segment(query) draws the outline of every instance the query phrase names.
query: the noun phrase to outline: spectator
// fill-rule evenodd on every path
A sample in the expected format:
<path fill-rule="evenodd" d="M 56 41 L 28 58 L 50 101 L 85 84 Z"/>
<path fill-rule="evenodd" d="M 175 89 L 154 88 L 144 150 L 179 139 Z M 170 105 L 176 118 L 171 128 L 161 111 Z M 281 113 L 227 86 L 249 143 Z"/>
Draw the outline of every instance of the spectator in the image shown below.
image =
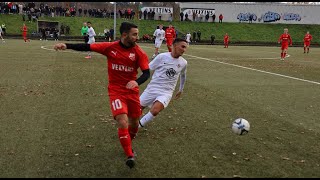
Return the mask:
<path fill-rule="evenodd" d="M 104 30 L 105 40 L 108 42 L 110 42 L 110 32 L 108 28 L 105 28 Z"/>
<path fill-rule="evenodd" d="M 87 9 L 84 9 L 84 16 L 88 15 L 87 14 Z"/>
<path fill-rule="evenodd" d="M 201 31 L 199 29 L 197 33 L 198 41 L 199 43 L 201 40 Z"/>
<path fill-rule="evenodd" d="M 53 36 L 55 41 L 58 41 L 58 33 L 59 31 L 55 28 L 54 27 Z"/>
<path fill-rule="evenodd" d="M 195 30 L 193 33 L 193 39 L 192 37 L 193 42 L 196 42 L 196 36 L 197 34 Z"/>
<path fill-rule="evenodd" d="M 252 23 L 253 18 L 253 14 L 249 14 L 249 23 Z"/>
<path fill-rule="evenodd" d="M 64 28 L 66 28 L 66 34 L 69 35 L 70 33 L 70 27 L 68 25 Z"/>
<path fill-rule="evenodd" d="M 145 9 L 143 13 L 144 17 L 144 20 L 148 19 L 147 18 L 147 10 Z"/>
<path fill-rule="evenodd" d="M 46 31 L 45 28 L 41 28 L 40 30 L 42 35 L 40 40 L 44 40 L 47 41 Z"/>
<path fill-rule="evenodd" d="M 196 14 L 197 13 L 193 12 L 193 21 L 196 21 Z"/>
<path fill-rule="evenodd" d="M 223 17 L 223 15 L 221 13 L 219 16 L 219 23 L 222 23 Z"/>
<path fill-rule="evenodd" d="M 180 21 L 183 21 L 183 17 L 184 15 L 182 11 L 180 14 Z"/>
<path fill-rule="evenodd" d="M 215 23 L 216 16 L 217 15 L 213 14 L 212 19 L 213 19 L 213 23 Z"/>
<path fill-rule="evenodd" d="M 161 21 L 162 14 L 160 12 L 159 15 L 159 20 Z"/>
<path fill-rule="evenodd" d="M 80 17 L 82 13 L 82 7 L 79 7 L 78 11 L 79 15 Z"/>
<path fill-rule="evenodd" d="M 186 21 L 190 20 L 188 18 L 188 13 L 186 13 L 185 16 L 185 21 Z"/>
<path fill-rule="evenodd" d="M 60 29 L 60 35 L 63 34 L 64 34 L 64 30 L 65 28 L 64 24 L 61 24 Z"/>
<path fill-rule="evenodd" d="M 139 10 L 139 20 L 143 19 L 142 18 L 142 12 L 143 11 Z"/>
<path fill-rule="evenodd" d="M 206 22 L 208 22 L 209 18 L 209 12 L 208 12 L 205 17 Z"/>
<path fill-rule="evenodd" d="M 215 44 L 214 43 L 215 37 L 215 35 L 211 35 L 211 45 Z"/>
<path fill-rule="evenodd" d="M 110 31 L 110 40 L 113 41 L 114 39 L 114 29 L 112 28 L 111 27 L 109 33 Z"/>
<path fill-rule="evenodd" d="M 154 20 L 155 20 L 155 13 L 154 9 L 151 13 L 151 19 Z"/>

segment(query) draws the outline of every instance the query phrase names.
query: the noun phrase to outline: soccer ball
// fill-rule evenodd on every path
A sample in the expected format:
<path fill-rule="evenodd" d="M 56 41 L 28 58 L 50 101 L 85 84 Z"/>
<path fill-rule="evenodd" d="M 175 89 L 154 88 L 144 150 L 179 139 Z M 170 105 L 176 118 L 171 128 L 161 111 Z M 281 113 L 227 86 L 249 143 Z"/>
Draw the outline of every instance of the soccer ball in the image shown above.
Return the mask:
<path fill-rule="evenodd" d="M 238 135 L 244 135 L 248 133 L 250 129 L 250 125 L 248 121 L 247 120 L 242 118 L 237 118 L 239 119 L 234 120 L 232 124 L 232 132 Z"/>

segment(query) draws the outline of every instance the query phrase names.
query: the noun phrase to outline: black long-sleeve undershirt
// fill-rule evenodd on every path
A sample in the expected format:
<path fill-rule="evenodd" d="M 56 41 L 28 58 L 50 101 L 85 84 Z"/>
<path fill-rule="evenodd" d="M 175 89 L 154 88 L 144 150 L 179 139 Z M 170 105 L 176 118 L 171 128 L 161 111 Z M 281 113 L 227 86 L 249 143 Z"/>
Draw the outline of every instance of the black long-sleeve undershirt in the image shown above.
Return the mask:
<path fill-rule="evenodd" d="M 135 81 L 139 84 L 137 85 L 140 85 L 146 81 L 150 76 L 150 71 L 148 68 L 147 70 L 143 70 L 142 72 L 143 74 Z"/>
<path fill-rule="evenodd" d="M 72 49 L 78 51 L 91 51 L 90 46 L 90 44 L 82 44 L 84 43 L 80 44 L 70 44 L 66 43 L 67 50 L 68 49 Z"/>
<path fill-rule="evenodd" d="M 90 46 L 90 44 L 68 44 L 67 42 L 66 47 L 67 45 L 67 49 L 72 49 L 78 51 L 91 51 Z M 148 68 L 147 70 L 143 70 L 142 73 L 143 73 L 137 80 L 136 78 L 136 83 L 137 81 L 138 85 L 140 85 L 146 81 L 150 76 L 150 71 Z"/>

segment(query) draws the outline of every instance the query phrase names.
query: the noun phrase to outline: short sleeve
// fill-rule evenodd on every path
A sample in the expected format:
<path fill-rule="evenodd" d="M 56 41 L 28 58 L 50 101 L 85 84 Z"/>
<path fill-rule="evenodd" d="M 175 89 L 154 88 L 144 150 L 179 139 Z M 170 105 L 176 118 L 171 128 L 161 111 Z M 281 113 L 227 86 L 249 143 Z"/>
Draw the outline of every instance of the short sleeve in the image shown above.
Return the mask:
<path fill-rule="evenodd" d="M 104 42 L 100 43 L 96 43 L 90 44 L 90 48 L 92 52 L 93 51 L 101 54 L 108 55 L 106 54 L 107 52 L 107 48 L 111 46 L 114 43 L 112 42 Z"/>

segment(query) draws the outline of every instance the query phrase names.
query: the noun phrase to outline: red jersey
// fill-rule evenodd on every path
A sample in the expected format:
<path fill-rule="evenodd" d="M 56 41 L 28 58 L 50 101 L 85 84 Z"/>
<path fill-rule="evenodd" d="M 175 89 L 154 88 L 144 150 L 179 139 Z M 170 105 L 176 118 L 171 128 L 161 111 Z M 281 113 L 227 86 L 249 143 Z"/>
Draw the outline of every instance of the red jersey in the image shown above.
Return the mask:
<path fill-rule="evenodd" d="M 165 38 L 168 39 L 172 39 L 176 38 L 176 36 L 175 29 L 173 28 L 167 28 L 165 31 Z"/>
<path fill-rule="evenodd" d="M 306 34 L 304 37 L 304 42 L 309 42 L 313 39 L 312 38 L 311 34 Z"/>
<path fill-rule="evenodd" d="M 288 34 L 284 34 L 286 33 L 282 34 L 279 38 L 278 42 L 281 42 L 283 44 L 288 44 L 288 42 L 291 46 L 292 44 L 292 40 L 290 35 Z"/>
<path fill-rule="evenodd" d="M 27 26 L 23 26 L 22 29 L 23 32 L 27 32 L 28 30 L 27 31 Z"/>
<path fill-rule="evenodd" d="M 109 82 L 108 89 L 109 95 L 128 94 L 139 93 L 139 87 L 132 89 L 127 89 L 126 84 L 130 81 L 137 79 L 138 69 L 145 70 L 149 69 L 149 63 L 147 54 L 137 45 L 133 47 L 129 48 L 125 48 L 120 45 L 120 41 L 116 41 L 112 42 L 94 43 L 89 45 L 91 50 L 107 56 L 108 62 L 108 78 Z"/>
<path fill-rule="evenodd" d="M 224 42 L 228 42 L 229 41 L 229 37 L 230 36 L 226 35 L 224 37 Z"/>

